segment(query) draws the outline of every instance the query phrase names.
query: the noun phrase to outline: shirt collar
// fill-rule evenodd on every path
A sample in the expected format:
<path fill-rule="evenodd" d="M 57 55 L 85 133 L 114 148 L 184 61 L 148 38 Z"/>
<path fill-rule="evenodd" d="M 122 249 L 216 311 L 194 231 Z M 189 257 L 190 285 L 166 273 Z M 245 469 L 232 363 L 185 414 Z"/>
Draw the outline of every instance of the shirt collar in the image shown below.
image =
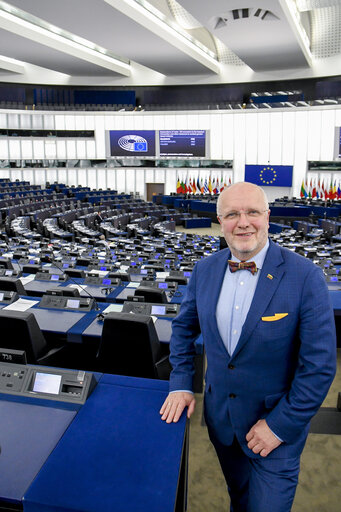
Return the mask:
<path fill-rule="evenodd" d="M 257 269 L 261 269 L 263 265 L 265 257 L 269 247 L 269 239 L 267 239 L 267 241 L 264 247 L 251 259 L 246 260 L 247 262 L 252 261 L 256 262 Z M 239 262 L 240 260 L 233 255 L 231 254 L 231 260 Z"/>

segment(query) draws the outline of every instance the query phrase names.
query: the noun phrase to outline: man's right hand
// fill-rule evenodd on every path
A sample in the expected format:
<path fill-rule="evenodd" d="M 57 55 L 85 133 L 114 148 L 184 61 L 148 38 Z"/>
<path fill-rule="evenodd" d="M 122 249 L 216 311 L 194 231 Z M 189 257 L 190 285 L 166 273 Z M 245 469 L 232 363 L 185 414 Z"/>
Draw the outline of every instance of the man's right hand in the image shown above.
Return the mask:
<path fill-rule="evenodd" d="M 187 416 L 189 419 L 194 411 L 195 407 L 195 401 L 194 394 L 186 392 L 173 392 L 168 395 L 160 410 L 161 418 L 163 420 L 167 423 L 176 422 L 178 421 L 185 407 L 188 407 Z"/>

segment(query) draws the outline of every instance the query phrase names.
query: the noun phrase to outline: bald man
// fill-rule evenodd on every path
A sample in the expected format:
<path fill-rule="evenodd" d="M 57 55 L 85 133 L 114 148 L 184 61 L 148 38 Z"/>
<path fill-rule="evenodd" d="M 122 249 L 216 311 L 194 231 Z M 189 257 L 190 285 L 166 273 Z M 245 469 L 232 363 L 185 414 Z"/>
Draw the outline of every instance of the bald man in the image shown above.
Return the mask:
<path fill-rule="evenodd" d="M 189 418 L 195 409 L 195 399 L 192 391 L 194 347 L 195 338 L 202 332 L 207 358 L 207 366 L 204 405 L 205 417 L 210 438 L 216 450 L 226 481 L 231 500 L 230 512 L 290 512 L 298 480 L 300 456 L 305 444 L 311 418 L 316 413 L 328 391 L 335 374 L 336 364 L 336 344 L 334 316 L 322 271 L 310 261 L 273 243 L 268 237 L 270 211 L 264 190 L 250 183 L 242 182 L 230 186 L 220 194 L 217 204 L 217 216 L 228 247 L 200 261 L 194 269 L 179 314 L 172 323 L 170 392 L 160 411 L 161 418 L 168 423 L 177 422 L 186 407 Z"/>

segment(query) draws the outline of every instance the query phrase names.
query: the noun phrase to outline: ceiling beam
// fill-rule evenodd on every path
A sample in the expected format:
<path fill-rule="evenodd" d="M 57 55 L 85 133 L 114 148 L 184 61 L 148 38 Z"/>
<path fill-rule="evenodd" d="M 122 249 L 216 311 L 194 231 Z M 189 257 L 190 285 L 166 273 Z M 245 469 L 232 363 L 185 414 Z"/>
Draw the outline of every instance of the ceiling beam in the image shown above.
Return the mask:
<path fill-rule="evenodd" d="M 141 5 L 141 3 L 135 0 L 103 0 L 108 4 L 141 25 L 198 62 L 215 73 L 220 75 L 221 67 L 219 62 L 208 49 L 207 53 L 201 43 L 182 34 L 183 30 L 179 26 L 179 31 L 170 24 L 162 13 L 158 17 L 156 10 L 150 4 L 151 11 Z"/>
<path fill-rule="evenodd" d="M 20 17 L 0 9 L 0 28 L 29 39 L 58 51 L 65 53 L 107 69 L 124 76 L 130 76 L 131 72 L 131 65 L 107 55 L 96 50 L 85 46 L 79 43 L 47 29 L 25 20 Z"/>
<path fill-rule="evenodd" d="M 0 55 L 0 69 L 8 71 L 12 73 L 23 74 L 25 73 L 25 66 L 19 62 L 13 59 L 3 56 Z"/>

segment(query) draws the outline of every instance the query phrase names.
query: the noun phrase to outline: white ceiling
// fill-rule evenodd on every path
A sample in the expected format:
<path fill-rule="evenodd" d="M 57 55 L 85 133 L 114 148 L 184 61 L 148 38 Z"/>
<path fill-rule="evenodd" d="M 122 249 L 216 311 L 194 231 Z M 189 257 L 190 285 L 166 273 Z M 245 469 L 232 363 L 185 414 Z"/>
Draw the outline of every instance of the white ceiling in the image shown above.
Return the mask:
<path fill-rule="evenodd" d="M 13 0 L 8 2 L 0 2 L 0 81 L 5 82 L 80 85 L 144 85 L 230 83 L 249 81 L 264 81 L 341 75 L 341 0 L 226 0 L 76 0 Z"/>

